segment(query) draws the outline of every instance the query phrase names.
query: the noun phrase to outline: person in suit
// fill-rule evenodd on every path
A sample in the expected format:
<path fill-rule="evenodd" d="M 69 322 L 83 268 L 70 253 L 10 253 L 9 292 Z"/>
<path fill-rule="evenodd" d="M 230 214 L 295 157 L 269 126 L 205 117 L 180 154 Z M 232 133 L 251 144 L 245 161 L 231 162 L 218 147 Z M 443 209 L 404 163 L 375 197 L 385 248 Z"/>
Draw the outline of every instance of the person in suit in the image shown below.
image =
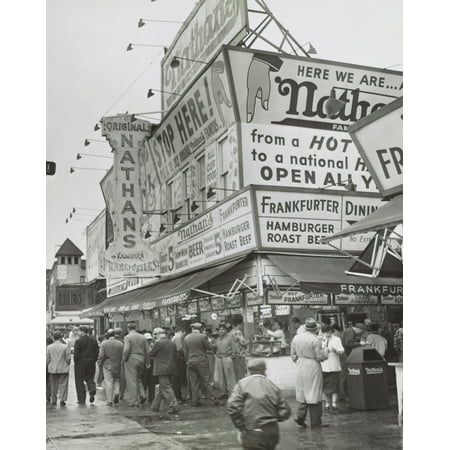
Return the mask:
<path fill-rule="evenodd" d="M 147 332 L 143 334 L 147 343 L 147 357 L 145 366 L 144 377 L 144 390 L 147 396 L 147 400 L 151 405 L 155 397 L 155 388 L 158 383 L 158 377 L 153 375 L 153 359 L 149 357 L 150 352 L 154 345 L 153 337 L 151 333 Z"/>
<path fill-rule="evenodd" d="M 143 380 L 147 355 L 147 345 L 145 337 L 136 331 L 136 325 L 130 322 L 127 326 L 129 333 L 125 336 L 122 360 L 124 364 L 124 369 L 126 382 L 125 393 L 125 397 L 128 401 L 129 406 L 138 406 L 144 403 L 146 399 L 145 393 L 143 385 Z"/>
<path fill-rule="evenodd" d="M 50 375 L 48 371 L 48 363 L 46 366 L 46 398 L 47 402 L 50 402 L 51 400 L 51 388 Z M 48 335 L 46 339 L 46 343 L 47 347 L 55 341 L 51 335 Z"/>
<path fill-rule="evenodd" d="M 216 405 L 221 403 L 215 399 L 212 387 L 209 381 L 209 369 L 207 351 L 211 350 L 211 346 L 206 335 L 201 333 L 202 323 L 191 323 L 192 332 L 185 337 L 183 344 L 183 350 L 185 357 L 192 394 L 191 400 L 193 406 L 202 406 L 199 400 L 200 394 L 200 384 L 206 388 L 206 397 L 212 401 Z"/>
<path fill-rule="evenodd" d="M 121 335 L 122 331 L 119 327 L 114 330 L 109 330 L 106 335 L 106 339 L 101 342 L 98 361 L 99 367 L 103 368 L 105 393 L 108 407 L 119 402 L 119 391 L 120 377 L 121 361 L 124 345 L 119 339 Z"/>
<path fill-rule="evenodd" d="M 86 389 L 85 382 L 90 396 L 89 400 L 91 404 L 95 401 L 96 389 L 96 385 L 94 381 L 96 365 L 95 365 L 98 358 L 99 350 L 98 344 L 95 337 L 89 335 L 89 328 L 81 325 L 80 330 L 81 336 L 75 341 L 74 352 L 75 374 L 75 382 L 78 400 L 77 404 L 85 404 L 86 400 Z"/>
<path fill-rule="evenodd" d="M 53 334 L 54 342 L 47 346 L 47 369 L 50 375 L 51 404 L 56 406 L 58 397 L 60 400 L 60 406 L 64 407 L 66 404 L 68 393 L 69 367 L 70 367 L 71 353 L 70 348 L 63 340 L 63 335 L 60 331 Z"/>
<path fill-rule="evenodd" d="M 281 391 L 276 385 L 266 378 L 266 364 L 263 359 L 257 358 L 249 361 L 248 366 L 249 375 L 239 381 L 234 388 L 227 404 L 229 414 L 234 426 L 240 431 L 241 442 L 244 449 L 259 449 L 274 450 L 279 440 L 279 430 L 278 423 L 288 419 L 291 414 L 290 406 L 283 397 Z"/>
<path fill-rule="evenodd" d="M 170 340 L 175 344 L 177 349 L 176 353 L 174 374 L 172 382 L 174 391 L 177 401 L 183 402 L 182 391 L 182 387 L 186 385 L 186 363 L 184 359 L 183 346 L 183 342 L 186 334 L 186 330 L 182 328 L 177 328 L 174 337 Z"/>
<path fill-rule="evenodd" d="M 169 414 L 176 414 L 178 411 L 178 406 L 172 386 L 171 381 L 175 368 L 175 360 L 177 349 L 176 344 L 171 341 L 166 335 L 166 331 L 161 328 L 155 328 L 153 331 L 156 341 L 148 356 L 153 359 L 153 375 L 158 377 L 159 388 L 151 407 L 154 412 L 160 410 L 162 400 L 165 400 Z"/>

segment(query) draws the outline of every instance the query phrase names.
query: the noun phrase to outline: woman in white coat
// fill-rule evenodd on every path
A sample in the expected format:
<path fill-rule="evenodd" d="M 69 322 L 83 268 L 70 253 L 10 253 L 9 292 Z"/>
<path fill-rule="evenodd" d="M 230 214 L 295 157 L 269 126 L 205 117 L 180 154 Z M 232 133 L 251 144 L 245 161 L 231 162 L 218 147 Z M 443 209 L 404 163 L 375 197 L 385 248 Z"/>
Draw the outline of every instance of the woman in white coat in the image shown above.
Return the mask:
<path fill-rule="evenodd" d="M 323 394 L 325 402 L 325 411 L 330 413 L 330 404 L 334 413 L 337 413 L 337 401 L 339 389 L 339 378 L 341 367 L 339 355 L 344 354 L 344 349 L 340 338 L 334 334 L 334 331 L 330 325 L 324 325 L 322 329 L 323 334 L 322 339 L 322 348 L 328 350 L 328 359 L 322 362 L 321 363 L 323 375 Z"/>
<path fill-rule="evenodd" d="M 321 423 L 322 409 L 322 386 L 323 384 L 322 371 L 320 363 L 328 358 L 328 350 L 322 348 L 322 341 L 316 336 L 317 324 L 314 318 L 308 318 L 305 322 L 305 332 L 295 336 L 291 345 L 291 356 L 297 365 L 296 390 L 296 398 L 299 403 L 295 422 L 302 427 L 307 427 L 305 422 L 308 410 L 311 422 L 311 427 L 327 426 Z"/>

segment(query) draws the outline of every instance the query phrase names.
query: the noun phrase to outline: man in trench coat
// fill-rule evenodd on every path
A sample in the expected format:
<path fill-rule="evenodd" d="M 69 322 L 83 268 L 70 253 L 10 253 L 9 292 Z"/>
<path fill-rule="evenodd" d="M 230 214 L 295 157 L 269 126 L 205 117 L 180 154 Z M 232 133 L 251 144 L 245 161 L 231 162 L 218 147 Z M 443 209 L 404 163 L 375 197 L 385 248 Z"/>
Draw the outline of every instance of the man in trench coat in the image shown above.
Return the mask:
<path fill-rule="evenodd" d="M 308 318 L 305 322 L 305 332 L 294 337 L 291 346 L 291 355 L 294 361 L 297 365 L 296 388 L 296 398 L 299 403 L 295 422 L 302 427 L 306 427 L 305 421 L 309 409 L 311 428 L 327 426 L 321 422 L 322 410 L 322 391 L 323 383 L 322 372 L 320 362 L 325 361 L 328 357 L 328 351 L 321 348 L 321 341 L 316 335 L 317 324 L 314 318 Z"/>

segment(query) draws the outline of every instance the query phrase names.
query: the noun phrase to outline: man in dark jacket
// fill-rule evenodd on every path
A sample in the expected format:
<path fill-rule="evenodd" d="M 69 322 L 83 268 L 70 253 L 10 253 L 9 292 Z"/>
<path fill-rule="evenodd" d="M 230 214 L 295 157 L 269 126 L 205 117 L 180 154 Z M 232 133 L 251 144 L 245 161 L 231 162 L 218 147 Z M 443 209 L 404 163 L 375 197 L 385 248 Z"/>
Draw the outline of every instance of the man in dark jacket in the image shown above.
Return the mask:
<path fill-rule="evenodd" d="M 221 403 L 214 398 L 212 387 L 209 381 L 209 371 L 208 358 L 206 352 L 212 348 L 206 335 L 200 332 L 202 325 L 201 323 L 193 323 L 191 326 L 193 332 L 186 336 L 183 343 L 183 350 L 187 367 L 191 391 L 192 391 L 192 406 L 202 406 L 199 400 L 200 390 L 200 383 L 204 386 L 206 390 L 207 397 L 216 404 L 220 404 Z"/>
<path fill-rule="evenodd" d="M 75 382 L 78 401 L 77 404 L 85 404 L 86 400 L 86 391 L 85 382 L 90 396 L 89 400 L 91 404 L 95 401 L 96 387 L 94 380 L 96 366 L 95 366 L 99 353 L 99 347 L 95 338 L 95 337 L 89 335 L 89 328 L 81 325 L 80 330 L 81 334 L 80 338 L 75 341 L 74 352 L 74 362 Z"/>
<path fill-rule="evenodd" d="M 240 380 L 234 388 L 231 396 L 228 401 L 228 411 L 232 421 L 241 434 L 241 442 L 244 449 L 255 449 L 274 450 L 279 440 L 279 430 L 277 422 L 287 420 L 291 414 L 291 410 L 286 400 L 282 397 L 281 390 L 265 376 L 266 366 L 264 359 L 253 359 L 247 364 L 250 375 Z"/>
<path fill-rule="evenodd" d="M 153 347 L 150 351 L 148 355 L 149 358 L 153 358 L 153 375 L 158 377 L 159 389 L 152 404 L 151 410 L 156 411 L 160 411 L 161 401 L 164 399 L 168 408 L 168 414 L 176 414 L 178 411 L 178 405 L 171 384 L 171 378 L 174 372 L 175 364 L 175 358 L 177 349 L 176 345 L 167 338 L 165 331 L 161 328 L 155 328 L 153 332 L 156 341 Z"/>

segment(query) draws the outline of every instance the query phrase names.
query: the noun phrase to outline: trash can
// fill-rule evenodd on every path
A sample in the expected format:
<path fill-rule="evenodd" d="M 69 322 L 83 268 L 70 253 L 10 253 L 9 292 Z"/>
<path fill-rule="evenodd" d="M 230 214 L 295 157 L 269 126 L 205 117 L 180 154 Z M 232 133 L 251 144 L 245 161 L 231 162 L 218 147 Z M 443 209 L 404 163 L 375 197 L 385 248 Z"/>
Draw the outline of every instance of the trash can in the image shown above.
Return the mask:
<path fill-rule="evenodd" d="M 350 408 L 362 410 L 377 409 L 387 409 L 389 405 L 387 374 L 387 363 L 379 353 L 375 349 L 360 347 L 354 349 L 347 358 L 346 363 L 348 395 Z"/>

